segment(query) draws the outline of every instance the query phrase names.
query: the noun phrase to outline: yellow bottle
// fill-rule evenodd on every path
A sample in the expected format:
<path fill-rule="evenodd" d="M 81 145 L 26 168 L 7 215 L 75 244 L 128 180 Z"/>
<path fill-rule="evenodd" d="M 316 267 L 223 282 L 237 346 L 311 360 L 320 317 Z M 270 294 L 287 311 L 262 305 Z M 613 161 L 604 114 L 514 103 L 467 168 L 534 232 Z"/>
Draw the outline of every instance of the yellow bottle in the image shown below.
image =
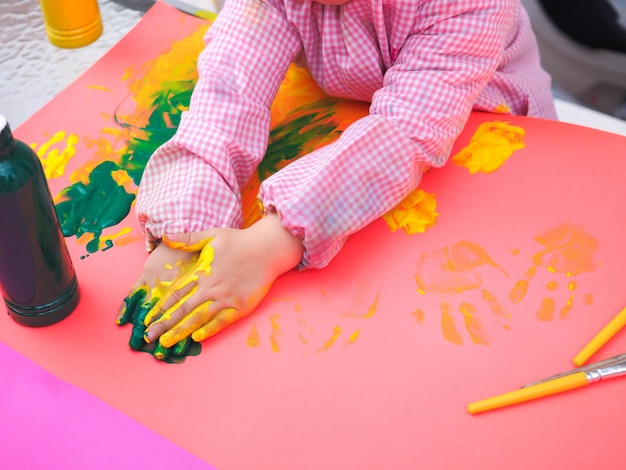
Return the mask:
<path fill-rule="evenodd" d="M 97 0 L 40 0 L 40 3 L 45 24 L 46 32 L 51 43 L 61 48 L 75 48 L 85 46 L 93 42 L 101 36 L 103 28 L 98 2 Z"/>

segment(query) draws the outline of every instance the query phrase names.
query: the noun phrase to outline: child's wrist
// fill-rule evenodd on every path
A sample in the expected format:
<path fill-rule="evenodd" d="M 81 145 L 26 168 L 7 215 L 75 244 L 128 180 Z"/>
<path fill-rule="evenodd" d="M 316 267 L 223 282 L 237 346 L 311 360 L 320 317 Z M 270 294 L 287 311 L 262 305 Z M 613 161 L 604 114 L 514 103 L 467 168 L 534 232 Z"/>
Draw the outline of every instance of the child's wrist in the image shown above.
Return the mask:
<path fill-rule="evenodd" d="M 283 225 L 277 213 L 271 212 L 253 225 L 250 229 L 255 232 L 258 241 L 272 261 L 271 263 L 278 275 L 295 268 L 300 261 L 304 251 L 304 247 L 301 239 L 291 234 Z"/>

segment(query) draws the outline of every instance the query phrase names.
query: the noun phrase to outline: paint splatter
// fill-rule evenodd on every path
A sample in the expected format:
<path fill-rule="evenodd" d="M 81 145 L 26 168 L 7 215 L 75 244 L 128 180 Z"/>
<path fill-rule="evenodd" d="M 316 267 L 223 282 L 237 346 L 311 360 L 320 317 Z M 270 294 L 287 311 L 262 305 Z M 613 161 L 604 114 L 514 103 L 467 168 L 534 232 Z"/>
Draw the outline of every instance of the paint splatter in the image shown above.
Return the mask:
<path fill-rule="evenodd" d="M 68 134 L 64 131 L 58 131 L 47 141 L 42 144 L 38 147 L 36 143 L 30 145 L 36 152 L 42 164 L 46 178 L 50 179 L 59 177 L 64 175 L 66 166 L 76 154 L 76 146 L 79 141 L 78 135 L 72 133 Z M 62 143 L 61 147 L 55 145 Z"/>
<path fill-rule="evenodd" d="M 280 324 L 279 325 L 280 315 L 275 313 L 274 315 L 270 316 L 270 320 L 272 328 L 271 330 L 270 339 L 271 348 L 273 352 L 279 352 L 280 350 L 279 338 L 281 337 Z"/>
<path fill-rule="evenodd" d="M 472 137 L 469 144 L 451 159 L 455 164 L 467 168 L 471 174 L 493 172 L 500 168 L 511 156 L 515 151 L 525 147 L 524 138 L 525 132 L 523 128 L 496 121 L 483 123 L 478 128 Z"/>
<path fill-rule="evenodd" d="M 434 195 L 426 192 L 419 188 L 407 196 L 397 207 L 382 216 L 383 218 L 393 232 L 399 229 L 403 229 L 407 234 L 422 233 L 434 225 L 439 214 L 436 211 L 437 202 Z"/>
<path fill-rule="evenodd" d="M 340 326 L 335 326 L 333 329 L 333 333 L 332 335 L 324 344 L 318 351 L 318 352 L 322 352 L 327 351 L 332 347 L 340 335 L 342 330 Z"/>

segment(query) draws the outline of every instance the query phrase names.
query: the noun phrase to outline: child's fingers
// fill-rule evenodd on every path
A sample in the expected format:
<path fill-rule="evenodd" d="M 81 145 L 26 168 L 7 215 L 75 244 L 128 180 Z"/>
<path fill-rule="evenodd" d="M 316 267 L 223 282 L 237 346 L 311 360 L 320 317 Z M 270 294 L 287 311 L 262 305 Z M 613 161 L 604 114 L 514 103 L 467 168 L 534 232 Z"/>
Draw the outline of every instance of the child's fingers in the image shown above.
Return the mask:
<path fill-rule="evenodd" d="M 148 286 L 145 284 L 131 291 L 128 296 L 124 299 L 122 305 L 121 305 L 116 318 L 116 323 L 119 325 L 124 325 L 132 321 L 141 305 L 145 300 L 148 292 Z"/>
<path fill-rule="evenodd" d="M 169 286 L 158 301 L 146 316 L 144 322 L 146 326 L 160 319 L 168 320 L 173 312 L 174 312 L 188 300 L 198 289 L 197 281 L 198 277 L 193 271 L 180 277 Z"/>
<path fill-rule="evenodd" d="M 193 332 L 191 336 L 194 341 L 200 342 L 216 334 L 228 326 L 234 323 L 243 316 L 240 311 L 233 308 L 228 308 L 220 311 L 205 324 L 200 328 Z"/>
<path fill-rule="evenodd" d="M 212 307 L 213 302 L 209 301 L 202 304 L 193 310 L 180 321 L 170 328 L 164 323 L 158 322 L 154 324 L 154 328 L 160 328 L 155 332 L 158 333 L 165 325 L 166 331 L 162 331 L 159 337 L 159 343 L 165 347 L 170 347 L 187 337 L 207 323 L 215 314 L 214 310 Z M 150 329 L 150 334 L 153 334 L 153 325 Z"/>

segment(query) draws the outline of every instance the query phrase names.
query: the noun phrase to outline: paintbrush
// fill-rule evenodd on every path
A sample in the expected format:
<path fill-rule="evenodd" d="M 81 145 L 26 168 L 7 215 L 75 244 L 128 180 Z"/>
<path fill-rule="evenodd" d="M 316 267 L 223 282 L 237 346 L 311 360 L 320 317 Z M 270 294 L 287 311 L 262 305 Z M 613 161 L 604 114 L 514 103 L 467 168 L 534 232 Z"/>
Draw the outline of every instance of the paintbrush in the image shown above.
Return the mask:
<path fill-rule="evenodd" d="M 626 354 L 622 354 L 606 360 L 572 370 L 530 383 L 520 389 L 469 404 L 467 409 L 470 414 L 474 414 L 516 404 L 570 390 L 603 380 L 626 375 Z"/>

